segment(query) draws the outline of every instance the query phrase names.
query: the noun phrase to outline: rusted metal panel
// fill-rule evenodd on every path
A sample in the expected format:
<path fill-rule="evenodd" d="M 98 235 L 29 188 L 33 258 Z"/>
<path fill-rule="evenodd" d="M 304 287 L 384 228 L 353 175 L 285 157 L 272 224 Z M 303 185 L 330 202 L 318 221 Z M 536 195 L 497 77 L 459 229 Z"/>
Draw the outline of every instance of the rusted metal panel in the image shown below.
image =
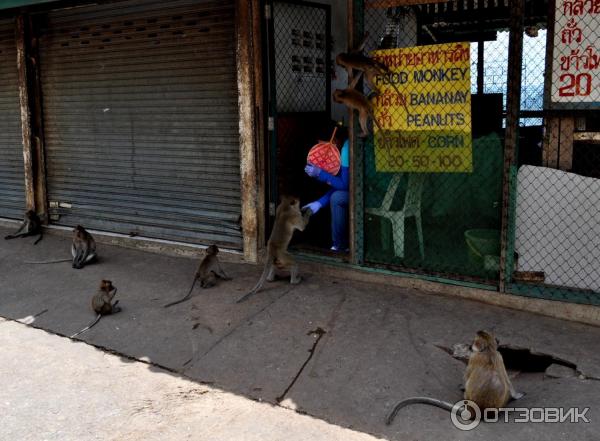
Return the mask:
<path fill-rule="evenodd" d="M 0 217 L 17 219 L 22 218 L 25 207 L 25 197 L 23 153 L 21 130 L 19 93 L 17 75 L 17 60 L 15 38 L 15 19 L 0 20 L 0 77 L 3 81 L 0 81 Z"/>
<path fill-rule="evenodd" d="M 81 224 L 100 230 L 202 244 L 213 243 L 232 249 L 242 249 L 241 215 L 240 132 L 236 75 L 235 17 L 233 0 L 179 0 L 167 2 L 156 0 L 130 0 L 49 12 L 40 39 L 40 51 L 49 202 L 52 222 L 65 225 Z"/>

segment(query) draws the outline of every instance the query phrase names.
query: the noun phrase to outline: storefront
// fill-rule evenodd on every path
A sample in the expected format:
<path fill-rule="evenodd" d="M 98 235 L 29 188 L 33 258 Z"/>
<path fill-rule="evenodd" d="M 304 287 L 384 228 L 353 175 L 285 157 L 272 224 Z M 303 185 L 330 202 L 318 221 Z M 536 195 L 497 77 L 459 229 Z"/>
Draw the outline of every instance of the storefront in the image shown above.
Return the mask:
<path fill-rule="evenodd" d="M 280 195 L 292 193 L 317 210 L 306 230 L 294 238 L 292 251 L 315 261 L 490 291 L 591 304 L 600 304 L 599 204 L 594 202 L 600 173 L 598 99 L 595 89 L 599 64 L 593 36 L 600 28 L 600 12 L 592 6 L 582 9 L 560 0 L 550 7 L 542 1 L 425 3 L 400 0 L 245 1 L 133 0 L 88 3 L 57 0 L 5 11 L 1 57 L 16 57 L 9 38 L 15 15 L 28 17 L 31 25 L 25 39 L 31 60 L 27 86 L 2 83 L 0 106 L 13 106 L 0 121 L 13 131 L 0 133 L 0 154 L 14 159 L 0 164 L 3 198 L 0 217 L 18 218 L 24 203 L 18 148 L 9 147 L 20 139 L 18 90 L 30 91 L 31 137 L 25 136 L 24 152 L 32 151 L 32 183 L 24 185 L 26 196 L 33 192 L 38 212 L 47 212 L 50 225 L 69 226 L 79 223 L 101 232 L 198 245 L 216 243 L 255 262 L 266 242 Z M 340 161 L 330 179 L 306 165 L 312 146 L 332 138 L 339 143 L 329 158 Z M 347 69 L 335 62 L 339 53 L 377 62 L 352 71 L 364 76 L 351 86 Z M 335 90 L 349 91 L 369 103 L 367 128 Z M 11 67 L 5 78 L 22 81 Z"/>
<path fill-rule="evenodd" d="M 278 193 L 295 192 L 305 203 L 316 201 L 332 187 L 331 183 L 304 170 L 309 149 L 330 134 L 332 119 L 350 128 L 351 162 L 348 216 L 349 250 L 337 250 L 333 238 L 335 207 L 320 207 L 304 234 L 294 241 L 295 250 L 318 260 L 357 265 L 370 270 L 535 297 L 595 304 L 600 303 L 600 256 L 598 250 L 600 212 L 593 191 L 600 176 L 600 156 L 596 155 L 598 109 L 593 90 L 598 63 L 593 35 L 600 29 L 600 15 L 589 5 L 584 9 L 559 1 L 549 7 L 544 1 L 508 2 L 418 2 L 398 0 L 333 1 L 314 2 L 269 1 L 267 33 L 270 68 L 270 202 L 273 209 Z M 338 54 L 360 47 L 359 52 L 386 65 L 378 70 L 373 85 L 364 77 L 354 89 L 368 98 L 373 108 L 366 137 L 362 137 L 357 113 L 349 113 L 347 106 L 327 100 L 333 90 L 351 87 L 344 68 L 335 62 Z M 571 97 L 557 106 L 547 94 L 551 90 Z M 320 39 L 333 42 L 328 53 L 318 52 Z M 568 62 L 581 72 L 561 72 Z M 557 18 L 566 11 L 568 20 Z M 322 58 L 329 61 L 321 68 Z"/>

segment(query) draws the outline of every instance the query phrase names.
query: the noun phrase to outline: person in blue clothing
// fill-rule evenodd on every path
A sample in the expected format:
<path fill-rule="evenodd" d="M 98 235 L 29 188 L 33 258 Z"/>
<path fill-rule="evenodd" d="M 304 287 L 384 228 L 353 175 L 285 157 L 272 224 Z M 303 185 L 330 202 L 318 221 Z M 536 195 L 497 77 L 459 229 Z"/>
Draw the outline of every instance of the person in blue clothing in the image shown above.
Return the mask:
<path fill-rule="evenodd" d="M 304 206 L 303 208 L 310 208 L 314 215 L 329 205 L 331 212 L 331 230 L 333 243 L 330 250 L 344 252 L 348 250 L 348 218 L 349 196 L 349 143 L 344 134 L 340 127 L 337 132 L 336 143 L 339 147 L 341 140 L 343 143 L 340 154 L 341 158 L 341 167 L 336 177 L 311 164 L 307 164 L 305 168 L 306 174 L 311 177 L 329 185 L 331 189 L 319 199 Z"/>

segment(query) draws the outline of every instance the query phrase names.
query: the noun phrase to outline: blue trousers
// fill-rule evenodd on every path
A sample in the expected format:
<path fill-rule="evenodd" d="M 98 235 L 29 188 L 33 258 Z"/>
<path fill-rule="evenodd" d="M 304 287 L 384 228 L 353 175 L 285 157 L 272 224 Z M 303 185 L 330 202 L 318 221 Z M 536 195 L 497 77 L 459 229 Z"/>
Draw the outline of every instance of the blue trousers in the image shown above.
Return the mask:
<path fill-rule="evenodd" d="M 332 233 L 333 245 L 342 251 L 346 250 L 349 246 L 348 233 L 348 219 L 349 197 L 349 192 L 340 190 L 335 192 L 331 195 L 330 204 L 332 225 Z"/>

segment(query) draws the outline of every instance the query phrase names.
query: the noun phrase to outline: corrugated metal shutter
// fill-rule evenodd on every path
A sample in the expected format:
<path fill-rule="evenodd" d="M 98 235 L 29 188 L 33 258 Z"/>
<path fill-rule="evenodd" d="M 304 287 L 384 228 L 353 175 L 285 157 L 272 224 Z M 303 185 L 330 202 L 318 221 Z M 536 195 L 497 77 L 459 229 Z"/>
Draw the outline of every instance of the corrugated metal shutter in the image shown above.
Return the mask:
<path fill-rule="evenodd" d="M 0 20 L 0 217 L 17 219 L 22 218 L 25 207 L 24 171 L 23 160 L 23 151 L 21 133 L 20 110 L 17 77 L 15 35 L 15 27 L 14 20 Z"/>
<path fill-rule="evenodd" d="M 233 0 L 193 1 L 137 0 L 70 9 L 51 12 L 40 41 L 40 48 L 50 211 L 54 223 L 69 225 L 80 223 L 88 228 L 195 243 L 216 243 L 239 250 L 242 245 L 239 218 L 241 214 L 239 156 L 239 126 L 236 76 L 234 10 Z"/>

